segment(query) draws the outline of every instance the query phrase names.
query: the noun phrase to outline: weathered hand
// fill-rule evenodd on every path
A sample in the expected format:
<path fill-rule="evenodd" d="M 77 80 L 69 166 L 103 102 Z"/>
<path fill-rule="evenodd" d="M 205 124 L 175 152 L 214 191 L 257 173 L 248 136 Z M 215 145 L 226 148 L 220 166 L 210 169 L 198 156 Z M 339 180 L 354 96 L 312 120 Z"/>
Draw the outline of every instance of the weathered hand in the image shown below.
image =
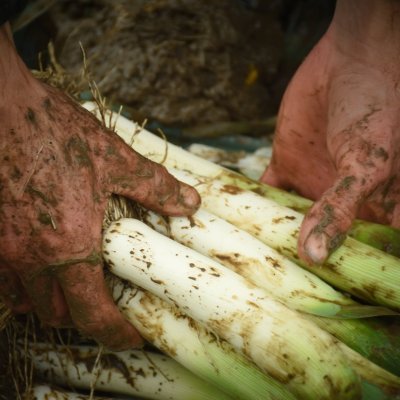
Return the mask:
<path fill-rule="evenodd" d="M 293 189 L 316 202 L 305 218 L 299 235 L 298 250 L 301 258 L 310 263 L 321 263 L 341 242 L 356 216 L 378 222 L 400 227 L 400 102 L 398 89 L 400 82 L 400 56 L 394 56 L 388 47 L 377 51 L 376 43 L 358 41 L 356 49 L 351 50 L 351 36 L 345 44 L 338 42 L 337 27 L 331 27 L 297 72 L 286 91 L 280 110 L 271 165 L 260 179 L 269 184 L 286 189 Z"/>
<path fill-rule="evenodd" d="M 53 326 L 62 326 L 72 321 L 79 329 L 113 349 L 127 348 L 141 342 L 139 336 L 132 326 L 125 321 L 114 304 L 103 279 L 101 248 L 101 230 L 104 211 L 111 193 L 117 193 L 138 201 L 146 207 L 167 215 L 184 215 L 193 213 L 201 201 L 195 190 L 173 178 L 165 169 L 134 152 L 113 133 L 101 127 L 96 118 L 57 90 L 40 83 L 28 76 L 22 92 L 16 92 L 0 99 L 0 138 L 0 293 L 7 305 L 16 312 L 25 312 L 33 308 L 43 322 Z"/>

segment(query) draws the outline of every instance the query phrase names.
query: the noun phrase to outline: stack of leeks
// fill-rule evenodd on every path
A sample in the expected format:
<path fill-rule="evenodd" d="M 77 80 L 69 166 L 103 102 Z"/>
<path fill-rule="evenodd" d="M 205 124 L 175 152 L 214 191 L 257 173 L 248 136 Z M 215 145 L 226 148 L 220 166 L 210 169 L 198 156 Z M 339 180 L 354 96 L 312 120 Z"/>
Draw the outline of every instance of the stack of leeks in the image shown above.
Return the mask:
<path fill-rule="evenodd" d="M 394 240 L 393 250 L 398 247 L 399 232 L 391 228 L 359 222 L 352 233 L 323 266 L 304 266 L 296 255 L 296 238 L 308 201 L 250 180 L 169 144 L 166 153 L 166 142 L 137 126 L 121 116 L 114 122 L 118 134 L 138 152 L 155 161 L 165 160 L 164 165 L 179 179 L 196 187 L 202 198 L 202 208 L 192 218 L 174 217 L 165 218 L 150 212 L 145 213 L 142 221 L 128 217 L 113 222 L 104 234 L 103 253 L 110 270 L 122 279 L 113 278 L 113 295 L 122 311 L 148 341 L 182 365 L 191 380 L 200 380 L 194 386 L 211 390 L 211 394 L 183 398 L 286 399 L 400 399 L 400 333 L 398 313 L 400 309 L 400 259 L 370 246 L 390 249 L 390 241 Z M 42 366 L 51 355 L 42 349 L 32 352 L 38 368 L 53 368 L 52 373 L 61 383 L 65 368 L 55 371 L 54 361 Z M 171 397 L 142 396 L 146 398 L 182 398 L 178 394 Z M 108 379 L 102 378 L 98 387 L 105 391 L 103 384 Z M 94 104 L 85 104 L 91 111 L 96 112 Z M 381 233 L 381 241 L 377 240 L 376 229 Z M 362 242 L 356 238 L 361 230 Z M 373 242 L 367 235 L 372 232 Z"/>

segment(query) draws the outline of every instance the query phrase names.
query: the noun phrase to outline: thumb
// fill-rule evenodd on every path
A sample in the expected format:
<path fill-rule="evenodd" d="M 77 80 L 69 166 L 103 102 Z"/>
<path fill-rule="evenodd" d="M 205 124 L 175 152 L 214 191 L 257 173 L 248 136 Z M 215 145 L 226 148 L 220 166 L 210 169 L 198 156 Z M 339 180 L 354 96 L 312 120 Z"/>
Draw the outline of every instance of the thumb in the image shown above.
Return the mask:
<path fill-rule="evenodd" d="M 142 156 L 131 148 L 116 135 L 110 135 L 107 139 L 108 147 L 112 146 L 112 151 L 108 151 L 107 155 L 97 159 L 97 168 L 107 175 L 105 179 L 108 191 L 117 194 L 133 199 L 147 208 L 165 215 L 175 216 L 182 215 L 191 215 L 196 211 L 200 204 L 200 197 L 196 190 L 188 185 L 179 181 L 167 172 L 166 168 Z"/>
<path fill-rule="evenodd" d="M 304 219 L 300 231 L 298 245 L 298 251 L 300 258 L 310 264 L 322 264 L 335 249 L 341 245 L 345 238 L 347 233 L 356 217 L 361 206 L 381 182 L 382 177 L 376 175 L 367 180 L 355 175 L 343 175 L 343 173 L 313 206 Z"/>

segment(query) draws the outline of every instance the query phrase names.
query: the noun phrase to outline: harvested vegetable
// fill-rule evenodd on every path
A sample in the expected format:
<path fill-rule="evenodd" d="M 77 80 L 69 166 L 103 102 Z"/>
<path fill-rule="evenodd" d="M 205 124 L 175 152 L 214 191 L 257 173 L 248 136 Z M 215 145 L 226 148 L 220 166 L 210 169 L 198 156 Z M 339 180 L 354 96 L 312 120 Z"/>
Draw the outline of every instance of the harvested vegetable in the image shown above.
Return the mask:
<path fill-rule="evenodd" d="M 206 381 L 210 382 L 237 400 L 291 400 L 296 398 L 284 386 L 262 372 L 253 364 L 239 354 L 227 343 L 218 338 L 198 323 L 181 312 L 173 305 L 166 302 L 155 295 L 136 286 L 129 282 L 123 282 L 115 277 L 112 284 L 114 297 L 119 307 L 128 320 L 135 326 L 143 337 L 163 352 Z"/>
<path fill-rule="evenodd" d="M 155 400 L 229 400 L 229 397 L 210 384 L 205 382 L 165 355 L 137 350 L 114 353 L 110 352 L 99 353 L 99 348 L 92 346 L 57 346 L 37 343 L 30 346 L 29 352 L 32 358 L 36 372 L 43 378 L 64 386 L 90 390 L 92 388 L 110 393 L 132 395 Z M 99 368 L 95 368 L 97 360 Z"/>
<path fill-rule="evenodd" d="M 31 391 L 29 399 L 34 400 L 111 400 L 111 398 L 99 397 L 95 397 L 88 395 L 79 394 L 74 392 L 61 390 L 57 389 L 47 385 L 35 385 Z M 112 400 L 117 400 L 117 398 L 113 397 Z"/>
<path fill-rule="evenodd" d="M 389 320 L 385 318 L 351 319 L 341 320 L 312 316 L 311 320 L 323 329 L 329 332 L 348 346 L 376 364 L 396 375 L 400 376 L 400 339 L 398 319 Z"/>
<path fill-rule="evenodd" d="M 244 354 L 264 371 L 280 382 L 285 383 L 299 398 L 338 399 L 346 399 L 359 398 L 360 388 L 358 377 L 349 365 L 345 357 L 331 336 L 293 311 L 265 295 L 265 292 L 246 281 L 245 279 L 214 261 L 156 232 L 141 222 L 133 219 L 123 219 L 112 224 L 105 234 L 103 244 L 103 254 L 113 273 L 136 284 L 160 297 L 167 302 L 178 305 L 181 310 L 231 344 L 235 350 Z"/>
<path fill-rule="evenodd" d="M 322 317 L 335 317 L 335 319 L 328 318 L 308 317 L 314 322 L 357 351 L 365 357 L 394 373 L 400 374 L 400 339 L 376 319 L 372 320 L 355 321 L 354 318 L 359 318 L 390 314 L 390 310 L 378 307 L 359 304 L 337 291 L 313 274 L 301 268 L 246 232 L 239 229 L 218 217 L 201 209 L 190 217 L 163 217 L 150 211 L 143 214 L 144 221 L 154 229 L 208 257 L 212 258 L 246 278 L 250 282 L 266 291 L 270 295 L 292 309 Z M 337 320 L 346 317 L 347 321 Z"/>
<path fill-rule="evenodd" d="M 293 309 L 320 316 L 345 318 L 366 317 L 380 315 L 394 315 L 392 311 L 384 308 L 358 304 L 347 296 L 337 291 L 309 271 L 303 269 L 248 233 L 242 230 L 211 213 L 200 208 L 192 217 L 163 217 L 149 210 L 144 216 L 145 222 L 154 229 L 163 234 L 208 257 L 212 258 L 232 270 L 245 277 L 248 281 L 265 290 L 272 296 Z"/>
<path fill-rule="evenodd" d="M 292 398 L 290 394 L 280 385 L 267 376 L 262 374 L 247 361 L 234 352 L 232 348 L 226 342 L 221 341 L 199 324 L 178 310 L 175 306 L 171 305 L 149 292 L 139 288 L 128 282 L 124 282 L 114 279 L 113 284 L 114 297 L 124 314 L 147 340 L 196 374 L 211 382 L 236 398 L 245 400 L 260 399 L 281 399 Z M 400 394 L 400 378 L 393 375 L 358 354 L 342 343 L 337 343 L 363 381 L 374 385 L 387 394 L 394 395 Z"/>

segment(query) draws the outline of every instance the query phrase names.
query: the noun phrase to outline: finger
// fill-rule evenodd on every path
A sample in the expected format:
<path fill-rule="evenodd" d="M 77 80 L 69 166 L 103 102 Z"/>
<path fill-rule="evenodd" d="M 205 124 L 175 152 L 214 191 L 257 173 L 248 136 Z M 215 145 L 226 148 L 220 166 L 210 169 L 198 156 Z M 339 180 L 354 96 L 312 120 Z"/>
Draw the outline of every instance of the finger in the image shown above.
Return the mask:
<path fill-rule="evenodd" d="M 340 101 L 332 102 L 329 109 L 329 121 L 327 131 L 327 145 L 337 170 L 337 178 L 333 186 L 324 193 L 320 200 L 316 202 L 305 218 L 301 227 L 298 245 L 299 256 L 307 262 L 319 264 L 325 261 L 329 254 L 339 246 L 344 239 L 347 232 L 360 210 L 362 205 L 375 193 L 382 191 L 391 179 L 395 156 L 392 146 L 394 129 L 389 121 L 397 120 L 389 108 L 384 110 L 369 103 L 359 96 L 360 92 L 350 93 L 346 96 L 337 96 Z"/>
<path fill-rule="evenodd" d="M 32 300 L 33 308 L 40 320 L 45 324 L 50 326 L 59 328 L 72 326 L 72 322 L 64 295 L 60 286 L 54 277 L 50 275 L 41 274 L 35 277 L 27 279 L 24 279 L 24 285 L 28 294 Z"/>
<path fill-rule="evenodd" d="M 113 350 L 120 350 L 142 346 L 143 342 L 140 336 L 134 327 L 125 320 L 115 304 L 105 283 L 101 264 L 94 265 L 90 263 L 80 263 L 65 267 L 58 272 L 59 281 L 63 289 L 69 308 L 72 319 L 76 327 L 89 336 Z"/>
<path fill-rule="evenodd" d="M 25 313 L 29 312 L 32 308 L 32 304 L 29 297 L 26 292 L 23 286 L 21 281 L 18 276 L 14 271 L 0 267 L 0 291 L 1 297 L 4 302 L 8 308 L 10 308 L 12 312 L 17 313 Z"/>
<path fill-rule="evenodd" d="M 166 215 L 191 215 L 196 211 L 200 204 L 200 197 L 195 189 L 177 180 L 162 166 L 147 159 L 134 151 L 118 137 L 116 135 L 107 137 L 108 146 L 113 148 L 102 152 L 104 156 L 96 160 L 97 167 L 101 166 L 99 173 L 106 171 L 107 175 L 104 179 L 106 182 L 107 189 L 111 192 L 128 197 L 140 203 L 145 207 Z"/>
<path fill-rule="evenodd" d="M 298 251 L 300 258 L 310 264 L 321 264 L 328 258 L 329 254 L 335 250 L 343 241 L 354 220 L 356 217 L 361 206 L 381 182 L 381 177 L 377 176 L 371 178 L 368 183 L 365 178 L 359 178 L 354 175 L 340 176 L 331 188 L 323 194 L 320 200 L 315 203 L 304 219 L 300 231 L 298 245 Z"/>

